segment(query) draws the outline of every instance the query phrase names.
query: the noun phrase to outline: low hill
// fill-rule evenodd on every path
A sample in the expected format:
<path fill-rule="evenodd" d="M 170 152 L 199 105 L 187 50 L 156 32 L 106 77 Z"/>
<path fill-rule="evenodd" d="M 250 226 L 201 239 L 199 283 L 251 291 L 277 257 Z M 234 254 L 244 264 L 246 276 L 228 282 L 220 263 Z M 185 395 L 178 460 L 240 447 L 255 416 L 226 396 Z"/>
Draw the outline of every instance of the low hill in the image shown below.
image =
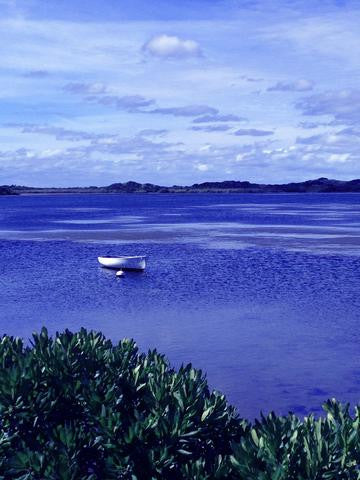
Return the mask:
<path fill-rule="evenodd" d="M 16 193 L 12 187 L 6 186 L 0 186 L 0 195 L 12 195 L 16 194 Z"/>
<path fill-rule="evenodd" d="M 317 179 L 300 182 L 295 182 L 284 184 L 264 184 L 252 183 L 248 181 L 239 181 L 231 180 L 219 182 L 208 182 L 198 183 L 188 186 L 162 186 L 149 183 L 140 183 L 132 181 L 121 183 L 115 183 L 102 187 L 92 186 L 86 187 L 42 188 L 12 185 L 0 187 L 0 195 L 19 194 L 46 194 L 87 193 L 112 193 L 116 194 L 127 193 L 347 193 L 360 193 L 360 179 L 356 179 L 349 181 L 343 181 L 321 177 Z"/>

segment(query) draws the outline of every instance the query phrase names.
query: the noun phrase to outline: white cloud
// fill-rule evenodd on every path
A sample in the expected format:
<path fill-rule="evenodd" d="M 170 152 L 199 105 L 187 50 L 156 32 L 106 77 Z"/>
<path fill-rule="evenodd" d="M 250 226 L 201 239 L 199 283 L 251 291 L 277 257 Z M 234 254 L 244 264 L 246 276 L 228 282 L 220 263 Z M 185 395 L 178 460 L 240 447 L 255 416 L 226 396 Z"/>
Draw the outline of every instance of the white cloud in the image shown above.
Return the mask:
<path fill-rule="evenodd" d="M 198 164 L 196 165 L 196 169 L 202 172 L 205 172 L 209 170 L 209 166 L 207 164 L 201 163 L 203 164 Z"/>
<path fill-rule="evenodd" d="M 145 43 L 142 50 L 154 56 L 165 58 L 174 57 L 185 57 L 200 56 L 202 52 L 198 43 L 192 40 L 188 40 L 182 39 L 176 36 L 172 36 L 164 34 L 154 37 L 146 43 Z"/>
<path fill-rule="evenodd" d="M 246 156 L 246 154 L 244 153 L 240 153 L 236 155 L 235 160 L 237 162 L 242 162 Z M 265 150 L 264 151 L 265 153 Z"/>
<path fill-rule="evenodd" d="M 347 162 L 350 156 L 348 153 L 344 153 L 342 154 L 332 154 L 328 157 L 327 162 L 330 163 L 343 163 Z"/>
<path fill-rule="evenodd" d="M 208 152 L 212 149 L 212 145 L 211 144 L 208 144 L 201 146 L 199 149 L 200 152 Z"/>
<path fill-rule="evenodd" d="M 49 158 L 61 155 L 64 152 L 60 149 L 47 149 L 39 153 L 39 158 Z"/>

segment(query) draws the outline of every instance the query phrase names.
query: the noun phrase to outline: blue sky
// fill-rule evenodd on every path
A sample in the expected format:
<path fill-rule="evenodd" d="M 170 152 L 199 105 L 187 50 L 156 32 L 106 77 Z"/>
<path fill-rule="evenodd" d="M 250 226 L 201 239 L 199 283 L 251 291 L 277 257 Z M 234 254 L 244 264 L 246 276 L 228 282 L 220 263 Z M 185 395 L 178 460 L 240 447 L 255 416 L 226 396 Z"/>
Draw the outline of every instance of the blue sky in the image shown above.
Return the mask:
<path fill-rule="evenodd" d="M 88 1 L 0 0 L 0 44 L 1 48 L 0 85 L 0 183 L 46 186 L 102 185 L 131 180 L 167 185 L 231 179 L 247 180 L 266 183 L 296 181 L 322 176 L 343 179 L 360 178 L 360 55 L 360 4 L 352 1 L 242 0 L 126 0 Z"/>

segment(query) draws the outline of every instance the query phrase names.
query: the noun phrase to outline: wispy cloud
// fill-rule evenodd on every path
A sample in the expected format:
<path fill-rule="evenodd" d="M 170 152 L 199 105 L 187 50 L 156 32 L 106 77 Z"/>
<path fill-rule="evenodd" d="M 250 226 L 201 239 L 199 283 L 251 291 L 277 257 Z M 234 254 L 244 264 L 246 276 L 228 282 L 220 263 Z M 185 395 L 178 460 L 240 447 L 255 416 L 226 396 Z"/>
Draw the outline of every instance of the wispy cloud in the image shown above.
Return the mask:
<path fill-rule="evenodd" d="M 228 125 L 224 124 L 219 124 L 221 125 L 215 125 L 197 126 L 193 126 L 192 125 L 191 130 L 195 131 L 214 132 L 221 132 L 230 130 L 232 127 Z"/>
<path fill-rule="evenodd" d="M 48 71 L 44 70 L 33 70 L 26 72 L 22 75 L 26 78 L 37 78 L 39 79 L 48 77 L 50 75 Z"/>
<path fill-rule="evenodd" d="M 238 77 L 242 80 L 252 83 L 256 82 L 260 82 L 264 80 L 263 78 L 259 78 L 253 77 L 246 75 L 241 75 Z"/>
<path fill-rule="evenodd" d="M 359 40 L 359 32 L 358 25 L 360 14 L 359 5 L 351 1 L 343 8 L 336 8 L 336 2 L 324 2 L 318 2 L 319 8 L 314 8 L 314 4 L 304 12 L 306 2 L 299 2 L 295 9 L 299 12 L 291 18 L 282 18 L 263 29 L 264 40 L 274 42 L 279 45 L 286 46 L 293 54 L 298 59 L 304 58 L 321 62 L 326 69 L 331 69 L 333 62 L 339 72 L 339 62 L 345 69 L 350 66 L 359 67 L 359 57 L 357 53 L 357 47 Z M 316 72 L 316 65 L 313 63 L 312 70 Z M 326 7 L 321 11 L 322 6 Z"/>
<path fill-rule="evenodd" d="M 356 89 L 343 89 L 345 90 L 330 91 L 303 98 L 296 103 L 296 108 L 300 110 L 303 115 L 316 116 L 328 115 L 333 117 L 336 122 L 340 124 L 351 124 L 360 122 L 360 90 Z"/>
<path fill-rule="evenodd" d="M 124 110 L 130 112 L 137 112 L 142 111 L 143 108 L 148 107 L 154 104 L 156 100 L 146 98 L 141 95 L 131 95 L 119 96 L 108 95 L 104 96 L 91 96 L 84 98 L 90 102 L 95 102 L 107 106 L 112 106 L 120 110 Z"/>
<path fill-rule="evenodd" d="M 151 136 L 149 137 L 156 136 L 162 136 L 169 132 L 168 131 L 167 129 L 144 129 L 139 132 L 138 135 L 143 136 Z"/>
<path fill-rule="evenodd" d="M 289 91 L 296 92 L 304 92 L 313 90 L 314 86 L 314 82 L 304 79 L 298 79 L 300 80 L 290 81 L 280 81 L 266 90 L 270 91 L 285 92 Z"/>
<path fill-rule="evenodd" d="M 305 129 L 314 129 L 319 127 L 320 126 L 324 125 L 324 123 L 318 122 L 305 121 L 301 121 L 300 123 L 299 121 L 299 127 Z M 328 125 L 327 123 L 326 125 Z"/>
<path fill-rule="evenodd" d="M 239 129 L 234 132 L 234 135 L 239 136 L 252 136 L 256 137 L 269 136 L 273 135 L 275 133 L 273 131 L 250 128 L 248 129 Z"/>
<path fill-rule="evenodd" d="M 87 102 L 92 102 L 107 106 L 112 106 L 119 110 L 124 110 L 130 112 L 137 112 L 141 109 L 155 104 L 155 100 L 146 98 L 141 95 L 127 95 L 121 96 L 113 95 L 109 95 L 110 92 L 109 87 L 102 83 L 69 83 L 64 86 L 63 90 L 72 94 L 83 96 Z"/>
<path fill-rule="evenodd" d="M 109 92 L 107 86 L 102 83 L 88 83 L 76 82 L 72 82 L 64 85 L 63 90 L 72 94 L 81 95 L 94 95 L 105 94 Z"/>
<path fill-rule="evenodd" d="M 55 137 L 56 140 L 64 140 L 76 142 L 76 141 L 89 140 L 93 140 L 108 137 L 108 135 L 104 134 L 97 134 L 84 131 L 72 130 L 61 127 L 52 126 L 48 125 L 28 124 L 18 123 L 9 123 L 2 125 L 5 127 L 16 128 L 20 129 L 21 133 L 29 134 L 33 134 L 48 135 Z"/>
<path fill-rule="evenodd" d="M 218 109 L 205 105 L 186 105 L 188 106 L 177 107 L 157 108 L 150 111 L 149 113 L 152 113 L 166 115 L 172 115 L 178 117 L 194 117 L 202 115 L 214 115 L 218 114 Z"/>
<path fill-rule="evenodd" d="M 211 114 L 202 116 L 194 119 L 192 123 L 200 123 L 221 122 L 234 122 L 238 121 L 240 122 L 248 120 L 244 117 L 239 116 L 232 114 L 224 114 L 214 113 L 216 114 Z"/>
<path fill-rule="evenodd" d="M 349 127 L 342 130 L 337 133 L 340 135 L 345 135 L 354 136 L 360 138 L 360 124 L 359 126 L 353 127 Z"/>
<path fill-rule="evenodd" d="M 323 135 L 321 134 L 317 135 L 313 135 L 308 137 L 298 137 L 296 141 L 296 143 L 301 144 L 310 145 L 319 143 L 320 141 L 324 139 Z"/>
<path fill-rule="evenodd" d="M 235 115 L 220 115 L 218 109 L 207 105 L 200 105 L 196 104 L 177 107 L 158 107 L 151 110 L 146 108 L 152 106 L 157 102 L 153 99 L 149 99 L 141 95 L 128 95 L 120 96 L 107 94 L 110 92 L 109 87 L 102 83 L 70 83 L 63 86 L 63 90 L 72 94 L 83 96 L 85 101 L 96 103 L 101 105 L 114 107 L 119 110 L 124 110 L 128 112 L 153 114 L 170 115 L 177 117 L 199 117 L 196 122 L 229 121 L 238 121 L 243 119 Z"/>

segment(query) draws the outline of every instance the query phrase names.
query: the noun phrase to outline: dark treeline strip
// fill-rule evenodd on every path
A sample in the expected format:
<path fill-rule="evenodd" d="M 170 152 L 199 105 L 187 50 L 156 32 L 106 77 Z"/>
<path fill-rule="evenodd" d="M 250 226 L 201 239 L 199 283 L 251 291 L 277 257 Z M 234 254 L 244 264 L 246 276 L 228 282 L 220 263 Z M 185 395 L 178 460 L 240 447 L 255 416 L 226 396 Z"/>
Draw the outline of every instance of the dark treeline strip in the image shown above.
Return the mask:
<path fill-rule="evenodd" d="M 34 336 L 30 346 L 17 338 L 5 336 L 0 340 L 0 477 L 4 480 L 99 480 L 126 479 L 131 480 L 172 479 L 310 480 L 359 479 L 360 451 L 360 419 L 359 408 L 352 417 L 348 407 L 331 400 L 324 404 L 326 416 L 316 419 L 312 415 L 302 420 L 291 414 L 283 418 L 272 414 L 252 423 L 242 419 L 219 392 L 210 392 L 204 376 L 190 365 L 173 370 L 163 356 L 154 351 L 141 354 L 132 340 L 124 340 L 115 346 L 101 334 L 83 330 L 74 334 L 68 331 L 51 338 L 45 329 Z"/>
<path fill-rule="evenodd" d="M 149 183 L 140 183 L 131 181 L 123 183 L 114 183 L 108 186 L 101 187 L 93 186 L 86 187 L 42 188 L 12 185 L 8 186 L 0 186 L 0 194 L 36 194 L 57 193 L 61 194 L 68 193 L 163 193 L 347 193 L 360 193 L 360 179 L 348 181 L 333 180 L 324 178 L 301 182 L 284 184 L 260 184 L 242 181 L 205 182 L 188 186 L 180 186 L 176 185 L 169 187 L 156 185 Z"/>

